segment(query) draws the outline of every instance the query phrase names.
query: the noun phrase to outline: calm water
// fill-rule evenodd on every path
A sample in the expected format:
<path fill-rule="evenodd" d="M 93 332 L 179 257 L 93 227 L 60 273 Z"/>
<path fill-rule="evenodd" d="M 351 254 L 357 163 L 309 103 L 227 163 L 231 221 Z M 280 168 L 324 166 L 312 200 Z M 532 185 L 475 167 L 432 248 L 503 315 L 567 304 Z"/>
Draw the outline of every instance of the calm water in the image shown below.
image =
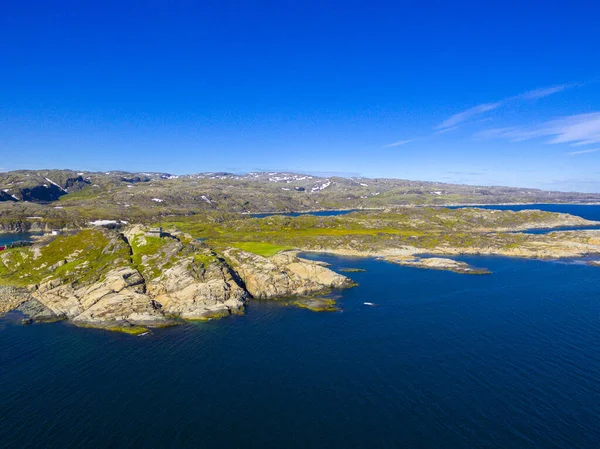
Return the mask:
<path fill-rule="evenodd" d="M 600 269 L 572 261 L 550 262 L 492 257 L 466 257 L 461 260 L 493 270 L 492 276 L 472 276 L 404 267 L 373 260 L 310 255 L 333 264 L 333 268 L 363 268 L 367 272 L 349 273 L 361 286 L 342 292 L 340 313 L 314 313 L 267 300 L 250 303 L 244 316 L 156 331 L 149 336 L 133 337 L 96 330 L 74 328 L 65 323 L 21 326 L 15 314 L 0 320 L 0 447 L 86 448 L 90 447 L 351 448 L 597 448 L 600 434 Z M 374 302 L 380 307 L 367 307 L 363 302 Z"/>
<path fill-rule="evenodd" d="M 589 220 L 600 221 L 600 205 L 584 205 L 562 204 L 531 204 L 529 205 L 497 205 L 475 206 L 455 206 L 449 207 L 454 209 L 468 207 L 476 207 L 485 209 L 500 210 L 509 210 L 518 211 L 535 209 L 549 212 L 566 213 L 579 216 Z M 585 226 L 583 227 L 564 227 L 549 229 L 537 229 L 524 232 L 534 234 L 542 234 L 555 231 L 561 231 L 595 229 L 599 229 L 600 226 Z"/>
<path fill-rule="evenodd" d="M 4 234 L 0 233 L 0 246 L 3 246 L 11 243 L 17 241 L 23 240 L 27 240 L 31 239 L 32 236 L 37 235 L 42 235 L 42 233 L 28 233 L 8 234 Z"/>
<path fill-rule="evenodd" d="M 330 210 L 310 212 L 301 212 L 279 213 L 267 213 L 249 214 L 255 218 L 263 218 L 275 215 L 287 216 L 291 217 L 295 217 L 303 215 L 328 216 L 333 216 L 344 215 L 353 212 L 357 211 L 359 209 L 355 209 L 351 210 Z"/>
<path fill-rule="evenodd" d="M 456 209 L 454 208 L 476 207 L 485 209 L 502 210 L 511 210 L 515 211 L 536 209 L 551 212 L 569 213 L 580 216 L 589 220 L 600 221 L 600 205 L 582 205 L 560 204 L 531 204 L 529 205 L 495 205 L 473 206 L 450 206 L 449 208 Z M 255 218 L 263 218 L 276 215 L 295 217 L 302 215 L 329 216 L 333 216 L 344 215 L 353 212 L 358 211 L 358 209 L 353 210 L 333 210 L 313 212 L 275 213 L 270 213 L 250 214 Z M 555 231 L 582 230 L 591 229 L 600 229 L 600 226 L 582 226 L 578 227 L 564 227 L 548 229 L 535 229 L 522 232 L 533 234 L 542 234 Z"/>
<path fill-rule="evenodd" d="M 589 205 L 567 204 L 528 204 L 526 205 L 496 205 L 474 206 L 453 206 L 449 208 L 455 208 L 474 207 L 486 209 L 501 210 L 511 210 L 515 211 L 535 209 L 550 212 L 567 213 L 585 218 L 591 220 L 596 220 L 600 221 L 600 205 Z"/>

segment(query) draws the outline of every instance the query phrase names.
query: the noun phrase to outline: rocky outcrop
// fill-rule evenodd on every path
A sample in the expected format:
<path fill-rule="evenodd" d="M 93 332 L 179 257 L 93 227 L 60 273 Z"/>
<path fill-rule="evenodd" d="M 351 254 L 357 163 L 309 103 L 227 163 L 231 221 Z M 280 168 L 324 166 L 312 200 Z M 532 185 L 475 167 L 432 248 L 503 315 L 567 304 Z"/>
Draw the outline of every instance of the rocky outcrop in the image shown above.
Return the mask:
<path fill-rule="evenodd" d="M 174 324 L 178 319 L 200 320 L 241 313 L 249 298 L 275 298 L 307 295 L 353 285 L 349 279 L 330 270 L 321 263 L 300 259 L 295 253 L 287 252 L 268 258 L 231 248 L 225 251 L 226 259 L 219 257 L 214 251 L 187 235 L 178 233 L 158 237 L 148 233 L 146 228 L 138 225 L 127 228 L 123 234 L 105 229 L 89 229 L 71 236 L 62 236 L 50 241 L 42 241 L 19 252 L 10 251 L 2 254 L 0 261 L 5 272 L 10 271 L 9 279 L 24 287 L 4 287 L 0 289 L 0 313 L 18 309 L 36 321 L 51 321 L 66 319 L 80 326 L 95 327 L 127 331 Z"/>
<path fill-rule="evenodd" d="M 303 296 L 322 292 L 328 289 L 349 287 L 355 284 L 349 279 L 327 268 L 320 263 L 299 258 L 295 252 L 284 252 L 269 258 L 229 247 L 224 253 L 227 260 L 244 281 L 247 291 L 255 298 L 265 299 L 292 296 Z"/>
<path fill-rule="evenodd" d="M 144 293 L 145 287 L 143 278 L 137 270 L 127 267 L 119 267 L 109 272 L 101 279 L 89 285 L 80 285 L 70 282 L 64 282 L 60 279 L 52 279 L 35 287 L 31 295 L 58 316 L 63 316 L 76 324 L 97 327 L 130 326 L 156 326 L 168 324 L 168 321 L 161 312 L 160 306 Z"/>
<path fill-rule="evenodd" d="M 424 258 L 411 258 L 385 257 L 384 260 L 400 265 L 407 266 L 439 270 L 450 271 L 461 274 L 490 274 L 490 271 L 484 268 L 475 268 L 464 262 L 456 261 L 452 259 L 434 257 Z"/>
<path fill-rule="evenodd" d="M 225 264 L 218 262 L 204 266 L 198 267 L 195 260 L 191 257 L 180 260 L 173 266 L 167 269 L 157 278 L 148 283 L 148 294 L 152 296 L 163 306 L 163 310 L 166 314 L 175 315 L 188 320 L 194 320 L 210 318 L 241 312 L 248 298 L 248 294 L 239 284 L 233 273 Z"/>
<path fill-rule="evenodd" d="M 198 320 L 218 317 L 242 311 L 249 296 L 242 286 L 239 278 L 221 258 L 209 248 L 185 234 L 167 235 L 163 238 L 151 237 L 146 234 L 147 228 L 140 226 L 132 226 L 123 233 L 132 246 L 134 258 L 146 281 L 146 294 L 162 305 L 162 310 L 164 314 L 190 320 Z"/>
<path fill-rule="evenodd" d="M 18 288 L 10 286 L 0 286 L 0 315 L 16 309 L 22 304 L 26 301 L 31 298 L 27 289 L 22 288 Z"/>

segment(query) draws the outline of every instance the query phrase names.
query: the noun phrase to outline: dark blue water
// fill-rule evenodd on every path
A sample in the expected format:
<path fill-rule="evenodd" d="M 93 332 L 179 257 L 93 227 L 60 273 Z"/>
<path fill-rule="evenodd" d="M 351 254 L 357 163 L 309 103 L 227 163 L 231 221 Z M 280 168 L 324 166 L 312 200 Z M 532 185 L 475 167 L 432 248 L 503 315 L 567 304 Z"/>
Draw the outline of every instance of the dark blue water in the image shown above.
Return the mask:
<path fill-rule="evenodd" d="M 527 204 L 525 205 L 493 205 L 471 206 L 450 206 L 451 209 L 470 207 L 475 207 L 484 209 L 501 210 L 510 210 L 514 211 L 529 210 L 535 209 L 549 212 L 566 213 L 583 217 L 589 220 L 593 220 L 600 221 L 600 205 L 567 204 Z"/>
<path fill-rule="evenodd" d="M 26 240 L 30 240 L 32 236 L 37 235 L 41 235 L 41 233 L 25 233 L 5 234 L 0 234 L 0 247 L 17 241 Z"/>
<path fill-rule="evenodd" d="M 77 448 L 81 447 L 340 448 L 355 447 L 476 448 L 597 448 L 600 440 L 600 268 L 585 265 L 489 257 L 470 257 L 463 260 L 491 269 L 494 275 L 472 276 L 402 267 L 379 261 L 318 256 L 338 269 L 342 267 L 364 268 L 367 272 L 349 273 L 361 286 L 343 292 L 340 313 L 315 313 L 269 301 L 251 303 L 245 316 L 157 331 L 146 337 L 133 337 L 96 330 L 74 328 L 65 323 L 22 326 L 12 317 L 0 320 L 0 442 L 7 447 Z M 374 302 L 380 307 L 367 307 L 363 302 Z"/>
<path fill-rule="evenodd" d="M 344 215 L 353 212 L 357 211 L 359 209 L 355 209 L 351 210 L 330 210 L 310 212 L 301 212 L 279 213 L 265 213 L 249 214 L 254 218 L 263 218 L 276 215 L 295 217 L 303 215 L 326 216 L 333 216 Z"/>
<path fill-rule="evenodd" d="M 469 207 L 475 207 L 484 209 L 522 211 L 523 210 L 540 210 L 549 212 L 566 213 L 582 217 L 589 220 L 600 221 L 600 205 L 585 205 L 563 204 L 530 204 L 526 205 L 495 205 L 473 206 L 452 206 L 448 208 L 455 209 Z M 600 226 L 581 226 L 579 227 L 563 227 L 548 229 L 536 229 L 525 231 L 526 233 L 535 234 L 542 234 L 550 232 L 561 231 L 595 229 L 600 229 Z"/>

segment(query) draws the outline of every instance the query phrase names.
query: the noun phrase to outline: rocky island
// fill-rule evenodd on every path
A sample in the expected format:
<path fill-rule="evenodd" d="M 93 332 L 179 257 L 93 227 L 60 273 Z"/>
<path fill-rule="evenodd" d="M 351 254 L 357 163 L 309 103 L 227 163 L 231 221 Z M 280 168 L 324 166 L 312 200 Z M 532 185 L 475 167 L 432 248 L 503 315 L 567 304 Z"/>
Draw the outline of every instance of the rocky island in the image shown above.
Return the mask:
<path fill-rule="evenodd" d="M 335 298 L 327 294 L 356 284 L 348 277 L 330 270 L 325 264 L 302 257 L 302 252 L 316 252 L 358 257 L 372 257 L 400 265 L 474 275 L 490 273 L 485 267 L 473 267 L 451 256 L 481 254 L 533 258 L 571 258 L 600 254 L 600 230 L 572 230 L 534 234 L 523 232 L 532 229 L 592 227 L 600 224 L 572 215 L 529 210 L 519 212 L 466 208 L 427 207 L 429 195 L 412 193 L 404 195 L 411 204 L 396 201 L 405 185 L 380 180 L 370 181 L 388 194 L 368 196 L 367 201 L 342 201 L 340 196 L 364 187 L 365 182 L 311 179 L 297 175 L 254 175 L 246 177 L 221 174 L 180 178 L 169 175 L 112 173 L 113 174 L 16 172 L 0 176 L 5 186 L 0 209 L 0 224 L 4 231 L 46 231 L 30 245 L 0 250 L 0 313 L 18 310 L 37 322 L 68 320 L 78 326 L 102 328 L 131 333 L 142 333 L 153 327 L 169 326 L 185 320 L 205 320 L 243 313 L 246 304 L 254 299 L 283 299 L 292 305 L 318 311 L 336 311 Z M 279 215 L 254 217 L 246 211 L 270 207 L 284 212 L 291 204 L 310 205 L 360 206 L 364 209 L 336 216 L 303 215 L 294 217 Z M 412 204 L 420 194 L 423 206 Z M 445 186 L 448 191 L 459 187 Z"/>

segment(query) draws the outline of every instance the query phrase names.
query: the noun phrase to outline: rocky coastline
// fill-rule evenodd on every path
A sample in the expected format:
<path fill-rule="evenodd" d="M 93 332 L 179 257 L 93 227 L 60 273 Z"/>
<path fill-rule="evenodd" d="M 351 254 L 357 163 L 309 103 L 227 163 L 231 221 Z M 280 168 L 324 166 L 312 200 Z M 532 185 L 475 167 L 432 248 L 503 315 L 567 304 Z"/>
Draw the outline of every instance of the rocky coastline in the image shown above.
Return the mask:
<path fill-rule="evenodd" d="M 208 242 L 180 229 L 186 229 L 186 222 L 164 229 L 141 225 L 121 224 L 117 230 L 96 226 L 58 235 L 46 235 L 36 238 L 32 246 L 0 251 L 0 314 L 16 309 L 37 322 L 67 320 L 78 326 L 101 328 L 135 334 L 146 332 L 149 328 L 169 326 L 188 320 L 206 320 L 244 313 L 245 306 L 252 300 L 285 299 L 291 305 L 317 311 L 336 311 L 335 300 L 326 295 L 334 289 L 347 288 L 356 285 L 347 277 L 333 271 L 324 263 L 303 258 L 301 252 L 329 253 L 343 256 L 375 258 L 399 265 L 474 275 L 490 274 L 487 269 L 473 267 L 451 257 L 465 255 L 493 255 L 527 258 L 578 258 L 600 254 L 600 230 L 574 231 L 558 231 L 543 235 L 517 234 L 523 227 L 558 226 L 596 223 L 566 214 L 542 214 L 536 223 L 536 214 L 467 211 L 457 215 L 444 212 L 437 215 L 414 214 L 404 228 L 392 228 L 402 216 L 381 213 L 313 222 L 314 218 L 245 220 L 239 222 L 240 230 L 207 224 L 215 236 Z M 236 239 L 253 236 L 253 245 Z M 450 228 L 444 220 L 452 219 Z"/>
<path fill-rule="evenodd" d="M 65 319 L 78 326 L 102 328 L 137 334 L 150 328 L 174 325 L 183 320 L 205 320 L 242 313 L 247 302 L 253 298 L 268 299 L 300 297 L 326 293 L 335 288 L 346 288 L 354 285 L 350 279 L 332 271 L 320 263 L 302 259 L 294 252 L 286 252 L 268 258 L 233 248 L 225 249 L 223 259 L 204 245 L 184 234 L 159 237 L 147 237 L 147 228 L 133 225 L 123 233 L 104 229 L 86 230 L 74 236 L 63 236 L 16 251 L 4 252 L 0 257 L 4 273 L 12 266 L 13 272 L 7 279 L 16 285 L 0 285 L 0 314 L 16 309 L 38 323 Z M 96 258 L 104 259 L 101 264 L 97 264 Z"/>

